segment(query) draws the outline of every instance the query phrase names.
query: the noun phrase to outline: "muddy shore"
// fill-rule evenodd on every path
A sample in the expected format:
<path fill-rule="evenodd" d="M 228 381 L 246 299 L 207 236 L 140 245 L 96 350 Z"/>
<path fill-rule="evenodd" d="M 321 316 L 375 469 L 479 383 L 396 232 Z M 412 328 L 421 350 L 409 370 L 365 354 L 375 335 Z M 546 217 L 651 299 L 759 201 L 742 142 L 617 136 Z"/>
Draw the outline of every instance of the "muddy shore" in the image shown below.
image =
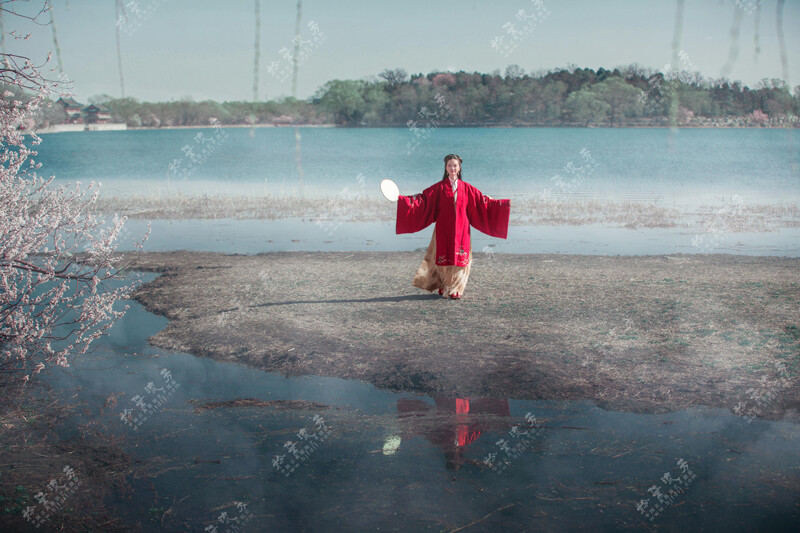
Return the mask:
<path fill-rule="evenodd" d="M 380 388 L 444 396 L 469 396 L 561 400 L 592 399 L 605 409 L 658 414 L 698 405 L 726 409 L 752 417 L 800 422 L 800 259 L 720 255 L 668 256 L 492 255 L 476 260 L 463 300 L 453 302 L 410 286 L 412 277 L 422 258 L 423 252 L 272 253 L 256 255 L 179 252 L 124 254 L 123 260 L 131 269 L 162 274 L 138 289 L 134 297 L 150 311 L 167 317 L 170 325 L 148 340 L 159 347 L 290 375 L 320 375 L 367 381 Z"/>

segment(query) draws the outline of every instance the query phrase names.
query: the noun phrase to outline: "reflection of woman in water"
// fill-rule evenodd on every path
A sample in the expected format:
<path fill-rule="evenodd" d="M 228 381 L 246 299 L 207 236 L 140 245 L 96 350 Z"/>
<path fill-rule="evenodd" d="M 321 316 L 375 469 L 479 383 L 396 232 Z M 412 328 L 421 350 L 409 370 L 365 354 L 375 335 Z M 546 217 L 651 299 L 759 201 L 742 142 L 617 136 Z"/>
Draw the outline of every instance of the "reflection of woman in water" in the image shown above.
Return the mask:
<path fill-rule="evenodd" d="M 472 262 L 470 225 L 488 235 L 506 239 L 510 212 L 510 200 L 496 200 L 484 195 L 476 188 L 461 179 L 461 158 L 453 153 L 444 157 L 445 169 L 442 180 L 414 196 L 398 196 L 396 233 L 411 233 L 419 231 L 435 222 L 435 228 L 424 259 L 413 280 L 414 286 L 430 291 L 437 289 L 440 295 L 458 300 L 464 292 Z"/>
<path fill-rule="evenodd" d="M 421 400 L 402 398 L 397 400 L 398 417 L 401 421 L 403 433 L 422 436 L 444 451 L 446 467 L 451 470 L 458 470 L 465 463 L 464 448 L 476 440 L 484 431 L 504 429 L 507 425 L 507 420 L 510 415 L 508 399 L 488 399 L 442 398 L 435 398 L 436 409 Z M 443 422 L 439 419 L 428 417 L 423 419 L 417 418 L 435 413 L 448 413 L 454 415 Z M 480 421 L 469 415 L 490 414 L 500 418 L 493 423 L 485 417 Z"/>

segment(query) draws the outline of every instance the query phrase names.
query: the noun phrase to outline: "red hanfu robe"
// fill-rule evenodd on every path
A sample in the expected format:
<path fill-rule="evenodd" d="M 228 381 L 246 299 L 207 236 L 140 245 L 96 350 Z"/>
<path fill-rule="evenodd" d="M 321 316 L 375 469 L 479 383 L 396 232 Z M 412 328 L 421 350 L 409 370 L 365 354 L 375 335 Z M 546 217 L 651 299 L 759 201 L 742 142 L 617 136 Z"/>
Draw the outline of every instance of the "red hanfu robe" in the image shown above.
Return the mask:
<path fill-rule="evenodd" d="M 506 239 L 510 214 L 510 199 L 496 200 L 484 195 L 476 188 L 460 179 L 457 182 L 456 202 L 448 176 L 427 189 L 420 194 L 412 196 L 398 196 L 397 209 L 396 234 L 418 232 L 435 222 L 436 246 L 436 265 L 468 267 L 471 248 L 470 227 L 474 227 L 480 231 L 491 236 Z"/>

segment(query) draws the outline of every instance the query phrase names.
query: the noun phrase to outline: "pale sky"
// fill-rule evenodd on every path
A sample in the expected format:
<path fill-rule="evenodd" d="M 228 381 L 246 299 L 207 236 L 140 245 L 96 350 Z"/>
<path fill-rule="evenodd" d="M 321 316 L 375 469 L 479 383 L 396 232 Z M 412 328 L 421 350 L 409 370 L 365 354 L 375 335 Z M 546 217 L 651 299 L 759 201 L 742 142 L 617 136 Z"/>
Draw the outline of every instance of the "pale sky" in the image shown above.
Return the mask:
<path fill-rule="evenodd" d="M 516 42 L 503 26 L 513 24 L 517 32 L 526 25 L 517 14 L 533 15 L 538 9 L 532 0 L 407 0 L 400 2 L 377 0 L 303 0 L 300 38 L 311 41 L 313 34 L 307 23 L 314 21 L 325 40 L 312 44 L 298 74 L 298 98 L 307 98 L 330 79 L 358 79 L 375 76 L 386 68 L 403 68 L 410 74 L 442 70 L 490 73 L 516 63 L 529 73 L 572 65 L 597 69 L 637 63 L 658 70 L 671 63 L 676 0 L 540 0 L 547 11 L 526 36 L 518 33 Z M 254 0 L 124 0 L 128 13 L 128 25 L 122 25 L 121 44 L 125 94 L 146 101 L 167 101 L 190 96 L 196 100 L 252 100 L 255 32 Z M 681 48 L 685 52 L 683 65 L 714 79 L 721 76 L 731 48 L 731 29 L 737 14 L 741 17 L 737 58 L 726 77 L 753 87 L 761 78 L 783 78 L 776 28 L 776 0 L 763 0 L 760 21 L 760 54 L 755 57 L 755 12 L 751 7 L 756 0 L 686 0 Z M 54 15 L 65 75 L 74 82 L 75 98 L 82 102 L 97 94 L 121 95 L 115 36 L 115 4 L 113 0 L 53 0 Z M 296 0 L 261 0 L 261 46 L 259 97 L 269 99 L 291 95 L 291 81 L 267 72 L 271 61 L 288 68 L 279 51 L 291 47 L 295 29 Z M 52 50 L 51 66 L 57 67 L 51 26 L 39 25 L 5 14 L 5 32 L 32 33 L 28 41 L 6 36 L 5 51 L 25 55 L 40 64 Z M 800 0 L 786 0 L 783 23 L 791 86 L 800 85 Z M 504 43 L 517 43 L 506 55 L 490 45 L 496 37 L 504 37 Z M 42 4 L 42 0 L 31 0 L 17 9 L 28 12 Z M 46 13 L 39 22 L 49 22 Z"/>

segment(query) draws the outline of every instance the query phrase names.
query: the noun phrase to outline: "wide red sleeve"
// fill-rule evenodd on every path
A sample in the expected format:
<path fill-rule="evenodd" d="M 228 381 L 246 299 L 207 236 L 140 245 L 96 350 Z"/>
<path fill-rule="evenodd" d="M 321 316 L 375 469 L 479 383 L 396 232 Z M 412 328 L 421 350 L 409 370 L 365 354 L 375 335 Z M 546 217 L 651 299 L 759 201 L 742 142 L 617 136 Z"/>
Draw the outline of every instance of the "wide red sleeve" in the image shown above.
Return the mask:
<path fill-rule="evenodd" d="M 407 233 L 412 233 L 420 231 L 436 221 L 438 213 L 438 204 L 436 191 L 436 187 L 432 186 L 425 190 L 420 194 L 412 196 L 406 196 L 400 195 L 397 202 L 396 234 Z"/>
<path fill-rule="evenodd" d="M 471 186 L 465 188 L 469 195 L 467 207 L 467 215 L 470 225 L 482 232 L 491 236 L 506 239 L 507 235 L 510 216 L 510 200 L 506 199 L 500 200 L 490 198 L 482 193 L 476 188 Z"/>

